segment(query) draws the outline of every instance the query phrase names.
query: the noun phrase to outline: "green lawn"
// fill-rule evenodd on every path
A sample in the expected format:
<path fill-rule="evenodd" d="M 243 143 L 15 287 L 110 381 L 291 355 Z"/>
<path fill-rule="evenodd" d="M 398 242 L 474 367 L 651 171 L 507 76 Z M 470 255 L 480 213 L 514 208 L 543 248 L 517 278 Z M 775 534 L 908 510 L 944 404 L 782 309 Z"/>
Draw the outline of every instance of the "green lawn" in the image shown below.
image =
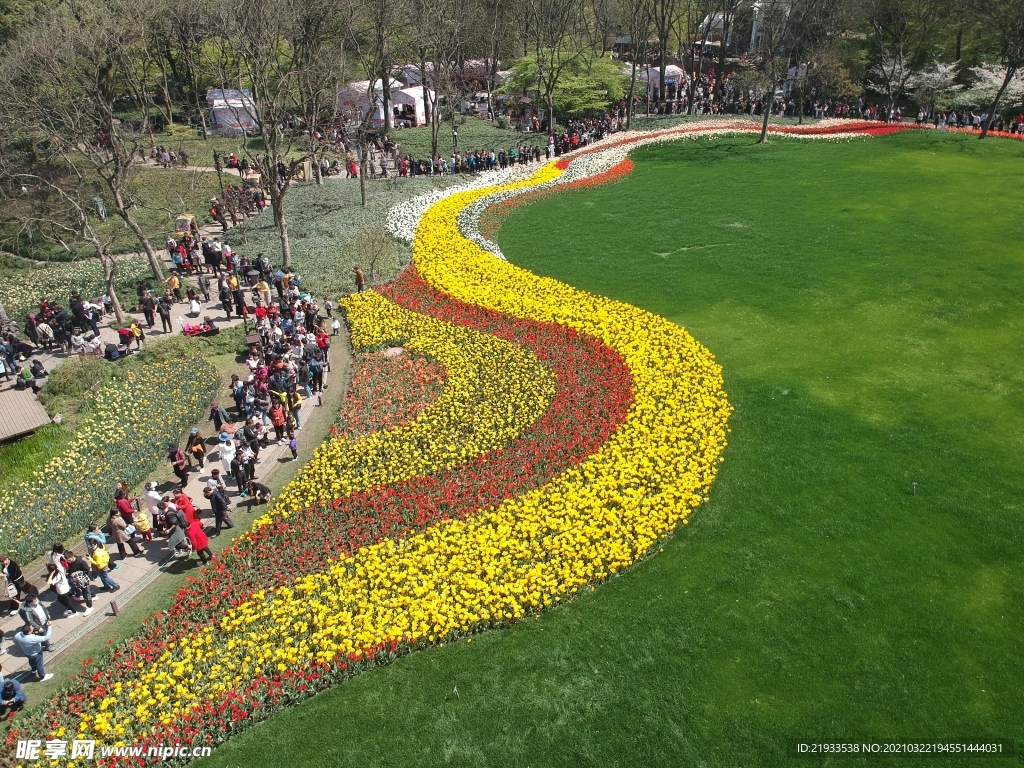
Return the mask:
<path fill-rule="evenodd" d="M 338 687 L 235 739 L 202 765 L 573 766 L 785 766 L 785 739 L 928 740 L 1003 738 L 1024 742 L 1024 597 L 1021 453 L 1024 431 L 1024 258 L 1021 253 L 1024 144 L 923 132 L 840 144 L 776 139 L 763 148 L 751 137 L 683 142 L 638 151 L 635 173 L 616 185 L 542 200 L 513 215 L 498 237 L 508 258 L 532 270 L 646 308 L 685 326 L 718 356 L 735 410 L 727 459 L 708 502 L 660 553 L 569 605 L 512 628 L 412 656 Z M 878 765 L 931 765 L 928 760 L 876 760 Z"/>

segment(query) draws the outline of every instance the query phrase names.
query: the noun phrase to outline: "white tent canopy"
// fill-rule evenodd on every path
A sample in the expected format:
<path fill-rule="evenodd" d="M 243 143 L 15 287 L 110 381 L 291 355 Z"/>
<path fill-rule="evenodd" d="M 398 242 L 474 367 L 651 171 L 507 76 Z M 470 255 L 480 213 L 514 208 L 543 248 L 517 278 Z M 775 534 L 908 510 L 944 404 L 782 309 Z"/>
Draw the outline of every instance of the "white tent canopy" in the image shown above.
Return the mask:
<path fill-rule="evenodd" d="M 676 65 L 667 64 L 665 70 L 665 80 L 666 84 L 678 84 L 685 81 L 686 77 L 685 71 Z M 660 69 L 656 67 L 651 67 L 645 72 L 641 74 L 641 78 L 646 81 L 650 81 L 656 83 L 660 81 Z"/>
<path fill-rule="evenodd" d="M 255 106 L 251 93 L 248 89 L 235 90 L 211 89 L 206 94 L 207 106 L 210 112 L 211 133 L 218 135 L 236 136 L 256 130 L 258 126 L 255 117 Z"/>
<path fill-rule="evenodd" d="M 352 82 L 338 89 L 338 110 L 344 115 L 361 120 L 372 110 L 372 123 L 376 128 L 384 125 L 384 111 L 383 82 L 379 79 L 373 82 L 374 103 L 371 107 L 369 96 L 370 80 Z M 393 116 L 396 112 L 414 117 L 416 125 L 423 125 L 426 121 L 426 104 L 422 86 L 403 88 L 399 81 L 391 80 L 390 102 L 387 106 Z M 428 97 L 433 101 L 433 92 L 428 89 Z"/>
<path fill-rule="evenodd" d="M 665 83 L 666 87 L 670 85 L 680 88 L 685 84 L 687 77 L 685 71 L 677 65 L 667 64 L 665 68 Z M 659 87 L 660 79 L 660 69 L 657 67 L 652 67 L 639 73 L 640 79 L 646 83 L 648 95 L 653 95 L 654 91 Z"/>

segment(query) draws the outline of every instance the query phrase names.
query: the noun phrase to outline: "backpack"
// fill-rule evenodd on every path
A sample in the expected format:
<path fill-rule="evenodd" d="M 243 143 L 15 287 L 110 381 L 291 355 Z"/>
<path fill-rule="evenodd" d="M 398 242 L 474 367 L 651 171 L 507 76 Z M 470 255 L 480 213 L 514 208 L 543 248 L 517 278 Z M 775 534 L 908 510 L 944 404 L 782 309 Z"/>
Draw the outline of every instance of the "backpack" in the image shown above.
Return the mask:
<path fill-rule="evenodd" d="M 79 570 L 73 570 L 68 573 L 68 580 L 75 588 L 84 590 L 90 586 L 90 577 L 85 571 Z"/>

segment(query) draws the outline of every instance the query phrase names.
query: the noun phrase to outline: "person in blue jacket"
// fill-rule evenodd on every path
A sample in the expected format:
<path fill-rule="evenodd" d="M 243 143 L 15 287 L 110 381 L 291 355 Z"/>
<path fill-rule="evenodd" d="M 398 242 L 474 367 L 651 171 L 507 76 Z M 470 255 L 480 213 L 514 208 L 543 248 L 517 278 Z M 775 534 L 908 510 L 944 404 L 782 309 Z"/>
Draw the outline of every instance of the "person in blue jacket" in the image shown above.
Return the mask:
<path fill-rule="evenodd" d="M 5 717 L 8 713 L 20 711 L 26 702 L 27 698 L 22 689 L 21 685 L 16 680 L 10 679 L 6 679 L 0 689 L 0 715 Z"/>

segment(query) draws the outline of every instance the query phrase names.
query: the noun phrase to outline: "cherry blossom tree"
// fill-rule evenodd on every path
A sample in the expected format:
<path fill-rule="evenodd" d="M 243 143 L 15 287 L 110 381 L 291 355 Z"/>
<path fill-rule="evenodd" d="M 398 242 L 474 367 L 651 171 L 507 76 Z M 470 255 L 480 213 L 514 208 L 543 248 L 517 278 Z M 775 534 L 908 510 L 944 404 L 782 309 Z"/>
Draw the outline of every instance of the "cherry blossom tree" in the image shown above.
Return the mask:
<path fill-rule="evenodd" d="M 932 65 L 910 76 L 906 85 L 908 92 L 913 94 L 918 104 L 922 106 L 929 105 L 933 110 L 938 100 L 951 93 L 961 90 L 963 86 L 956 82 L 960 62 L 944 63 L 936 60 Z"/>

